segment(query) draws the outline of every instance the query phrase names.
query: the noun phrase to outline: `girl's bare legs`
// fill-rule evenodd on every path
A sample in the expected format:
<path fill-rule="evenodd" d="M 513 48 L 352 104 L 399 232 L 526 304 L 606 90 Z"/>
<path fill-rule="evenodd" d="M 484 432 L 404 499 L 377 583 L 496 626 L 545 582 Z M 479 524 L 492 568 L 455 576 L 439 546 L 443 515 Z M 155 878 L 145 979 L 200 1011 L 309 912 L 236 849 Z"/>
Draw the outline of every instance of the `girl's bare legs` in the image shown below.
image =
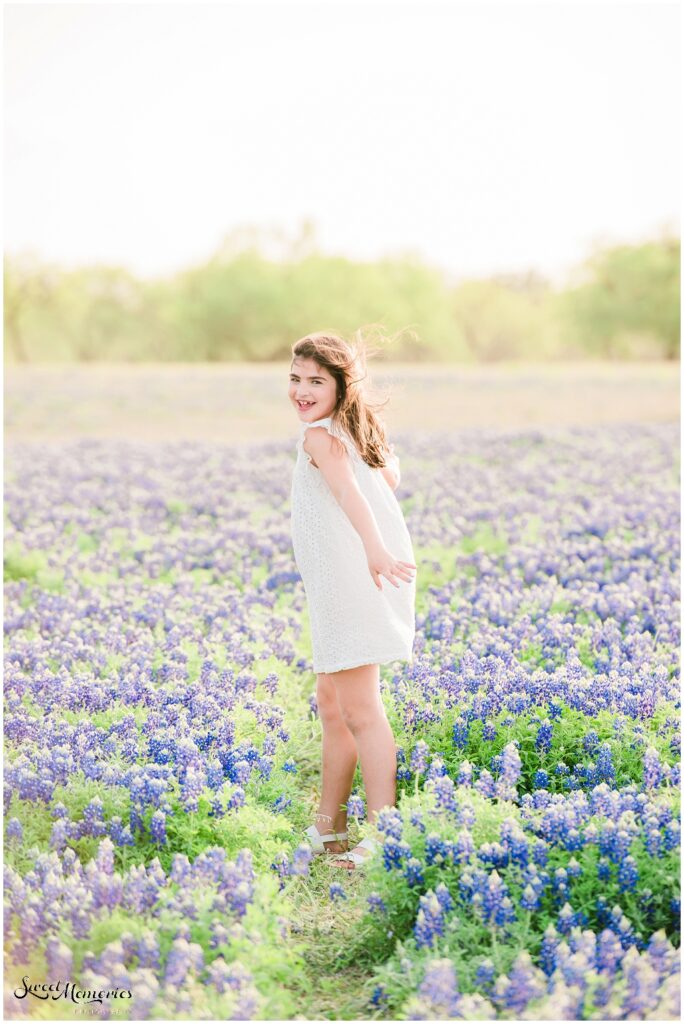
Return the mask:
<path fill-rule="evenodd" d="M 372 823 L 383 806 L 395 806 L 396 796 L 396 743 L 381 700 L 379 682 L 379 665 L 374 664 L 341 671 L 330 674 L 335 686 L 343 720 L 355 741 L 360 759 L 366 795 L 368 819 Z M 356 850 L 361 854 L 367 853 L 364 847 Z"/>
<path fill-rule="evenodd" d="M 323 835 L 332 831 L 340 833 L 346 831 L 347 823 L 346 803 L 350 794 L 358 758 L 356 742 L 343 717 L 334 683 L 330 675 L 318 674 L 316 697 L 322 728 L 322 771 L 321 796 L 316 824 L 319 833 Z M 332 852 L 343 852 L 347 847 L 346 841 L 331 841 L 325 843 L 326 849 Z"/>

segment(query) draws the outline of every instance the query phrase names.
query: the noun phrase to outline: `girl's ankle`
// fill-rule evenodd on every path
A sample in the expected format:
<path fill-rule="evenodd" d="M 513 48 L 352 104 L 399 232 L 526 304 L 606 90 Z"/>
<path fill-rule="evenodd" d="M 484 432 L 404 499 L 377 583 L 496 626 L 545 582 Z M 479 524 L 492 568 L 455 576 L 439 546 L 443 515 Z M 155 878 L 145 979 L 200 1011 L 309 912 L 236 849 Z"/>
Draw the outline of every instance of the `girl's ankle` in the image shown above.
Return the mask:
<path fill-rule="evenodd" d="M 330 833 L 340 834 L 347 831 L 346 823 L 340 826 L 336 826 L 319 821 L 316 821 L 316 827 L 320 835 L 326 835 Z"/>
<path fill-rule="evenodd" d="M 335 823 L 331 816 L 324 815 L 319 813 L 315 817 L 315 824 L 319 834 L 327 834 L 332 832 L 336 833 L 343 833 L 347 831 L 347 822 L 345 821 Z"/>

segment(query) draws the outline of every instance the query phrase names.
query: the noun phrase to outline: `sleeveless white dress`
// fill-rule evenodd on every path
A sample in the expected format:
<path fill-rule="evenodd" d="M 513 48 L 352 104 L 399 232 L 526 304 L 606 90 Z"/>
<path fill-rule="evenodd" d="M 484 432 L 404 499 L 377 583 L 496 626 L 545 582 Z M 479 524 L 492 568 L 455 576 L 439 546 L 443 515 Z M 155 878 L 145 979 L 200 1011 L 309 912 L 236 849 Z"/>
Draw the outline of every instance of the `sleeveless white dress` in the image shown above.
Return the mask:
<path fill-rule="evenodd" d="M 363 461 L 352 438 L 328 416 L 310 423 L 301 423 L 291 490 L 291 531 L 294 556 L 306 592 L 313 651 L 313 669 L 315 673 L 330 673 L 367 664 L 383 664 L 397 660 L 412 661 L 415 630 L 415 577 L 409 582 L 399 578 L 397 587 L 381 575 L 382 592 L 377 588 L 370 573 L 362 540 L 336 499 L 320 470 L 313 465 L 303 446 L 306 429 L 321 425 L 343 442 L 349 455 L 358 486 L 372 509 L 385 547 L 395 558 L 416 564 L 411 540 L 398 500 L 379 468 L 373 468 Z"/>

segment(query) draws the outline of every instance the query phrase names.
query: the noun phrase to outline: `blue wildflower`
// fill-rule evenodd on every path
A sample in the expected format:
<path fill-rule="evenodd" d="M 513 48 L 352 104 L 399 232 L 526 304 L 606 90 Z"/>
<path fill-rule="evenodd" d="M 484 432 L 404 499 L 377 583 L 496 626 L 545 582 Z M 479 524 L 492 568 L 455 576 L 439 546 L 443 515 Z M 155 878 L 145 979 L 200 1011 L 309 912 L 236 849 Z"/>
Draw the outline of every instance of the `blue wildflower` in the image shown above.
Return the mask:
<path fill-rule="evenodd" d="M 544 752 L 549 750 L 551 746 L 553 733 L 553 727 L 549 719 L 545 719 L 540 726 L 537 732 L 535 743 L 537 749 Z"/>

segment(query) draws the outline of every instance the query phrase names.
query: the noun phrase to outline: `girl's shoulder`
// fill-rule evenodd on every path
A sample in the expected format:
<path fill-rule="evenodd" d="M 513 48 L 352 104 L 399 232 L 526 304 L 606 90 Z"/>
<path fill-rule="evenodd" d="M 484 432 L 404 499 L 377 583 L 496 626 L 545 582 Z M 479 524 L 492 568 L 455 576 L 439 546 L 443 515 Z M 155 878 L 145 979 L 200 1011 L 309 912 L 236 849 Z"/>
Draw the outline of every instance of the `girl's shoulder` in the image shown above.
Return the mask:
<path fill-rule="evenodd" d="M 350 434 L 343 428 L 333 422 L 331 415 L 317 420 L 301 424 L 300 431 L 302 438 L 309 427 L 315 427 L 320 426 L 325 428 L 330 434 L 343 442 L 347 450 L 354 454 L 359 454 L 354 441 Z"/>

